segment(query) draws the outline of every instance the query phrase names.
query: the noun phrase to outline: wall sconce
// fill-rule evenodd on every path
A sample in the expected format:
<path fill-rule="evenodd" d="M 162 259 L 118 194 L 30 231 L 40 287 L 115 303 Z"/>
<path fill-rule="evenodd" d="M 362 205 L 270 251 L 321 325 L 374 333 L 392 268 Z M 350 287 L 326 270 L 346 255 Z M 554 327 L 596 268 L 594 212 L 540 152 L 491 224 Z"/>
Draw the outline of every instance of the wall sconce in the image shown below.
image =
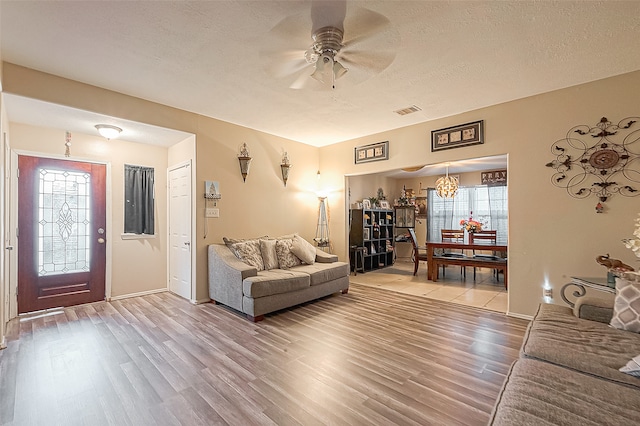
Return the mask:
<path fill-rule="evenodd" d="M 284 183 L 285 188 L 286 186 L 289 174 L 289 171 L 292 166 L 290 163 L 287 152 L 285 151 L 282 158 L 282 162 L 280 166 L 281 168 L 282 176 Z"/>
<path fill-rule="evenodd" d="M 251 157 L 246 143 L 243 143 L 240 148 L 240 153 L 238 154 L 238 158 L 241 172 L 244 182 L 246 182 L 246 177 L 249 172 L 250 163 L 252 159 Z"/>
<path fill-rule="evenodd" d="M 97 124 L 99 125 L 95 125 L 95 127 L 98 131 L 100 135 L 109 140 L 117 137 L 122 131 L 122 129 L 116 126 L 104 124 Z"/>

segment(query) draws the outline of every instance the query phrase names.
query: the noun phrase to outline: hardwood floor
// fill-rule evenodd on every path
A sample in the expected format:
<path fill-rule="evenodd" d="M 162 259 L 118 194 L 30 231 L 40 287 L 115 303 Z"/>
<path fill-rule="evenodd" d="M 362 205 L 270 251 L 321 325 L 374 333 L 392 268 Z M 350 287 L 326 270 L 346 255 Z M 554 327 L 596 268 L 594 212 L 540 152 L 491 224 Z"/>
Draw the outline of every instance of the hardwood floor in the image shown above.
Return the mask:
<path fill-rule="evenodd" d="M 517 358 L 527 322 L 497 313 L 354 284 L 347 295 L 332 296 L 272 315 L 255 325 L 224 306 L 210 304 L 194 305 L 168 292 L 110 302 L 101 302 L 24 316 L 9 323 L 8 348 L 0 352 L 0 424 L 17 425 L 69 424 L 106 425 L 191 424 L 368 425 L 485 425 L 509 365 Z"/>

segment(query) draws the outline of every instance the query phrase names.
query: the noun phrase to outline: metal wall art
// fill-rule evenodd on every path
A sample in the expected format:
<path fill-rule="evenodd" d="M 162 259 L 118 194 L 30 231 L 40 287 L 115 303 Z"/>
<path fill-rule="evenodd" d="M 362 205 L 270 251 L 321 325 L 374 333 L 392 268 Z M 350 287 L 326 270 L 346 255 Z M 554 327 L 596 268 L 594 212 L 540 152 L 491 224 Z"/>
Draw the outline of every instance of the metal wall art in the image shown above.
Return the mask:
<path fill-rule="evenodd" d="M 551 150 L 556 159 L 545 165 L 556 170 L 552 177 L 552 182 L 555 186 L 566 189 L 573 198 L 585 198 L 595 194 L 603 204 L 614 193 L 632 197 L 640 194 L 636 184 L 640 183 L 640 129 L 638 122 L 640 117 L 630 117 L 622 119 L 619 123 L 613 124 L 604 116 L 596 126 L 583 125 L 575 126 L 567 132 L 566 137 L 553 143 Z"/>

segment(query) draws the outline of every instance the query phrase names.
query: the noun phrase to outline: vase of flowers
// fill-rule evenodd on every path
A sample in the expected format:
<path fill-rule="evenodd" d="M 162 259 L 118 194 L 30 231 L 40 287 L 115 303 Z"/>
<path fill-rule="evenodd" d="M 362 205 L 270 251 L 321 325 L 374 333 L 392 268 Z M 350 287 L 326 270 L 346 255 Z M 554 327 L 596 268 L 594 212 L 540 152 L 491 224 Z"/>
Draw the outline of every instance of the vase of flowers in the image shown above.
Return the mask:
<path fill-rule="evenodd" d="M 469 218 L 470 219 L 464 219 L 460 221 L 460 225 L 463 231 L 464 230 L 465 230 L 469 233 L 481 232 L 483 224 L 480 222 L 472 218 L 472 211 Z"/>

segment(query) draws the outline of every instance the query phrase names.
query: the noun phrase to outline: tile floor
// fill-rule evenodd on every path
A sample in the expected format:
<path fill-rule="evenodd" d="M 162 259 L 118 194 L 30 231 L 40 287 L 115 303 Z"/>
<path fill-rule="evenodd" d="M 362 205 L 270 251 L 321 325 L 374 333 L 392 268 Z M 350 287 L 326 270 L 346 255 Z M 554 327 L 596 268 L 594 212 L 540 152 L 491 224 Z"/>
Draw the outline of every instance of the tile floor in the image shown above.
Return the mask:
<path fill-rule="evenodd" d="M 477 307 L 499 312 L 506 313 L 508 301 L 502 275 L 500 275 L 500 282 L 496 282 L 491 270 L 486 268 L 479 268 L 476 273 L 476 281 L 473 280 L 473 268 L 467 268 L 465 280 L 461 275 L 459 266 L 447 266 L 444 280 L 441 273 L 438 282 L 432 282 L 426 279 L 426 263 L 421 262 L 417 275 L 413 276 L 414 263 L 409 260 L 398 258 L 393 266 L 370 272 L 357 274 L 351 273 L 350 282 L 369 286 L 382 288 L 403 293 L 465 305 Z"/>

